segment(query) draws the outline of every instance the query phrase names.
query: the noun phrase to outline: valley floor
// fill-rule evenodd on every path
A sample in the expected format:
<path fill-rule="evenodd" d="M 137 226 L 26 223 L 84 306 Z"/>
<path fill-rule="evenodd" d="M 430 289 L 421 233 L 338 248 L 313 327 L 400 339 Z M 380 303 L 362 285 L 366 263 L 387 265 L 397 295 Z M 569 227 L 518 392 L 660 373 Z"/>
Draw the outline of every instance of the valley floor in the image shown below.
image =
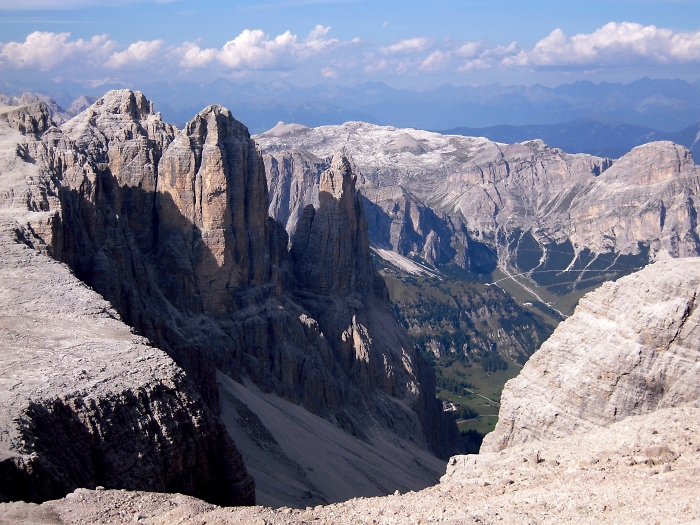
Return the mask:
<path fill-rule="evenodd" d="M 606 429 L 562 439 L 517 446 L 498 453 L 455 457 L 450 462 L 440 484 L 421 491 L 379 498 L 358 498 L 334 505 L 308 507 L 304 510 L 284 508 L 274 510 L 266 507 L 221 508 L 181 495 L 118 491 L 95 491 L 80 489 L 63 499 L 38 505 L 10 503 L 0 505 L 0 523 L 49 525 L 90 523 L 198 524 L 254 524 L 261 525 L 325 523 L 330 524 L 354 524 L 505 523 L 541 524 L 554 523 L 604 523 L 685 524 L 700 523 L 700 500 L 697 489 L 697 479 L 700 474 L 700 409 L 691 407 L 658 410 L 650 415 L 630 417 Z"/>

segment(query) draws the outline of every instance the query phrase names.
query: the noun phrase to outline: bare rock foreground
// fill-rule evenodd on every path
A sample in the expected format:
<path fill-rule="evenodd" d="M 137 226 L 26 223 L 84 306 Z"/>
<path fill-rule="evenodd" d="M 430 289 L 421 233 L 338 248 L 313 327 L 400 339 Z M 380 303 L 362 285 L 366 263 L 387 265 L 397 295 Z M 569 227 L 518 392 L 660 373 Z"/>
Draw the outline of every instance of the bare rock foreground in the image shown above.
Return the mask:
<path fill-rule="evenodd" d="M 0 523 L 49 525 L 91 523 L 198 524 L 344 524 L 513 523 L 534 524 L 557 523 L 636 523 L 655 524 L 700 523 L 700 503 L 696 482 L 700 469 L 700 410 L 692 407 L 662 409 L 646 416 L 634 416 L 606 428 L 585 435 L 515 446 L 502 452 L 452 458 L 441 484 L 421 491 L 379 498 L 360 498 L 342 503 L 302 510 L 282 508 L 274 510 L 262 507 L 221 508 L 181 495 L 118 491 L 99 491 L 79 490 L 63 499 L 38 505 L 14 503 L 0 505 Z"/>

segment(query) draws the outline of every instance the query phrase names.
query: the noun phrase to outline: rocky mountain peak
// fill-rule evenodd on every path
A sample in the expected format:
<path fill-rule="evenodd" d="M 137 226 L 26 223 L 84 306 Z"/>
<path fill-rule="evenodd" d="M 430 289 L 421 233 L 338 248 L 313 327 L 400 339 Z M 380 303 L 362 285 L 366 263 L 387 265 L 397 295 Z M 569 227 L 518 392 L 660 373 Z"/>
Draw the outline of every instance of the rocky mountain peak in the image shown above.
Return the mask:
<path fill-rule="evenodd" d="M 233 117 L 229 109 L 219 105 L 210 105 L 205 108 L 192 120 L 186 124 L 186 135 L 190 137 L 200 137 L 211 145 L 225 142 L 229 136 L 239 139 L 249 140 L 249 133 L 247 127 Z"/>
<path fill-rule="evenodd" d="M 321 194 L 321 199 L 330 197 L 338 201 L 342 201 L 344 197 L 354 199 L 356 178 L 353 174 L 351 164 L 347 157 L 341 154 L 335 154 L 332 159 L 330 168 L 322 173 L 320 179 L 319 190 Z"/>
<path fill-rule="evenodd" d="M 623 180 L 631 184 L 642 185 L 666 181 L 692 169 L 695 165 L 689 149 L 669 141 L 657 141 L 636 147 L 618 160 L 613 165 L 605 174 L 606 179 Z"/>
<path fill-rule="evenodd" d="M 102 114 L 120 115 L 135 120 L 144 120 L 154 114 L 152 103 L 139 91 L 134 91 L 127 89 L 109 91 L 105 96 L 94 102 L 93 107 Z"/>
<path fill-rule="evenodd" d="M 160 113 L 154 113 L 152 103 L 141 92 L 125 89 L 110 91 L 81 113 L 63 125 L 62 130 L 78 143 L 83 144 L 94 141 L 96 131 L 103 144 L 110 141 L 124 142 L 139 137 L 144 137 L 162 143 L 161 135 L 166 134 L 170 140 L 175 132 L 175 128 L 163 122 Z M 166 144 L 160 144 L 160 149 L 164 149 L 170 141 L 166 139 Z"/>
<path fill-rule="evenodd" d="M 356 178 L 353 173 L 350 161 L 343 154 L 335 154 L 330 167 L 321 174 L 319 185 L 319 207 L 316 211 L 312 205 L 306 205 L 292 240 L 291 254 L 295 261 L 295 272 L 298 280 L 306 288 L 321 295 L 347 293 L 352 291 L 367 290 L 374 279 L 374 270 L 369 247 L 369 241 L 363 205 L 355 186 Z"/>
<path fill-rule="evenodd" d="M 229 109 L 214 105 L 206 108 L 184 127 L 165 153 L 159 165 L 158 204 L 160 234 L 172 239 L 173 232 L 179 232 L 177 242 L 188 256 L 182 263 L 193 262 L 197 288 L 204 297 L 204 310 L 221 311 L 230 306 L 230 292 L 249 284 L 265 282 L 269 279 L 270 259 L 268 250 L 267 195 L 264 167 L 245 126 L 233 118 Z"/>

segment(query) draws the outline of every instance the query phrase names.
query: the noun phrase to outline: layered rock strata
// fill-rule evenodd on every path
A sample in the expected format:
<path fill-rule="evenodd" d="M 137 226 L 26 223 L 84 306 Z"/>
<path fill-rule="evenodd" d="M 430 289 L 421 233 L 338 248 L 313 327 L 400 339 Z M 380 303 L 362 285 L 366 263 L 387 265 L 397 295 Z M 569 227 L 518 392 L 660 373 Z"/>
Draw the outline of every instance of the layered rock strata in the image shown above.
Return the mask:
<path fill-rule="evenodd" d="M 58 130 L 43 115 L 32 131 L 16 154 L 35 164 L 44 188 L 30 199 L 30 207 L 41 213 L 25 222 L 37 249 L 67 263 L 79 277 L 112 304 L 126 323 L 157 346 L 167 351 L 192 379 L 209 407 L 217 413 L 221 407 L 217 372 L 235 380 L 250 380 L 264 393 L 273 393 L 335 424 L 369 443 L 377 428 L 446 457 L 461 446 L 455 424 L 444 417 L 434 394 L 434 378 L 390 313 L 383 284 L 372 267 L 362 206 L 346 161 L 339 157 L 327 175 L 318 210 L 308 209 L 306 245 L 295 239 L 289 252 L 289 238 L 283 227 L 267 217 L 268 196 L 263 162 L 245 127 L 220 106 L 208 106 L 180 131 L 163 122 L 142 93 L 123 90 L 110 93 Z M 323 279 L 315 279 L 317 257 L 324 261 Z"/>
<path fill-rule="evenodd" d="M 570 155 L 536 140 L 506 146 L 483 138 L 453 136 L 352 122 L 339 126 L 325 126 L 298 133 L 285 132 L 285 126 L 255 137 L 270 160 L 266 162 L 290 173 L 277 180 L 292 180 L 291 192 L 281 191 L 283 185 L 271 185 L 271 214 L 284 221 L 287 215 L 292 219 L 318 178 L 311 177 L 315 163 L 304 166 L 297 159 L 310 155 L 322 160 L 341 148 L 351 155 L 361 174 L 361 190 L 372 205 L 366 206 L 373 245 L 405 255 L 419 256 L 435 266 L 453 262 L 477 274 L 489 274 L 497 267 L 509 274 L 522 274 L 554 295 L 563 295 L 596 285 L 646 265 L 664 251 L 675 257 L 700 255 L 697 220 L 700 171 L 693 162 L 687 149 L 669 142 L 657 142 L 638 147 L 616 161 L 582 154 Z"/>
<path fill-rule="evenodd" d="M 59 133 L 52 125 L 45 105 L 11 109 L 0 117 L 0 181 L 0 393 L 0 498 L 38 502 L 63 496 L 79 487 L 103 487 L 179 492 L 224 505 L 254 503 L 254 485 L 234 444 L 219 421 L 215 419 L 180 367 L 172 359 L 124 324 L 110 304 L 76 278 L 67 267 L 39 253 L 47 250 L 43 240 L 55 240 L 55 225 L 58 203 L 54 187 L 36 160 L 36 152 L 46 151 L 36 137 L 44 133 Z"/>
<path fill-rule="evenodd" d="M 507 383 L 502 395 L 498 422 L 495 430 L 485 438 L 481 451 L 495 451 L 529 441 L 555 438 L 592 431 L 634 415 L 643 415 L 662 408 L 700 403 L 700 316 L 697 307 L 700 290 L 700 258 L 662 260 L 634 274 L 604 285 L 581 300 L 573 316 L 561 324 L 554 333 L 529 360 L 518 377 Z"/>

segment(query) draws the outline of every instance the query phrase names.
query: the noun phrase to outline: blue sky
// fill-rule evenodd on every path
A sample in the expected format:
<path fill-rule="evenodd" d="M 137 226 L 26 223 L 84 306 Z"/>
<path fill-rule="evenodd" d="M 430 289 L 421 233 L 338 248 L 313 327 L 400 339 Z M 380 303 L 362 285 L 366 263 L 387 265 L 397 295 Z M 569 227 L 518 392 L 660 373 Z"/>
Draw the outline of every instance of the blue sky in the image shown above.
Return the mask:
<path fill-rule="evenodd" d="M 630 81 L 646 75 L 656 78 L 682 78 L 692 81 L 700 79 L 700 0 L 491 1 L 469 0 L 267 0 L 133 1 L 103 0 L 0 0 L 0 75 L 7 79 L 68 79 L 86 83 L 225 78 L 267 81 L 281 78 L 302 86 L 325 82 L 348 84 L 379 80 L 397 87 L 424 88 L 450 82 L 456 85 L 493 82 L 555 85 L 581 79 L 596 81 Z"/>

